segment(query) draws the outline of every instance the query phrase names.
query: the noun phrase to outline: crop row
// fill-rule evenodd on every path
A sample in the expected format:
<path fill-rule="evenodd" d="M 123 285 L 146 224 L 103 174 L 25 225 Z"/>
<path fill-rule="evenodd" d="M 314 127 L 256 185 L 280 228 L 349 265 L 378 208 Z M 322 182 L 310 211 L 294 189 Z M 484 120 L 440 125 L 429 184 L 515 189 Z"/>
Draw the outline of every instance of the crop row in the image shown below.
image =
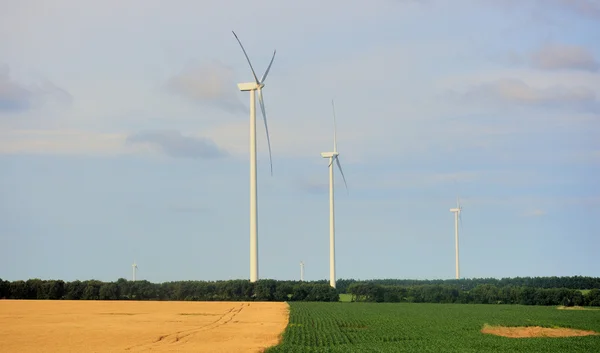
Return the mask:
<path fill-rule="evenodd" d="M 537 307 L 510 305 L 409 304 L 373 303 L 315 303 L 295 302 L 290 304 L 290 322 L 285 332 L 282 344 L 270 349 L 268 353 L 281 352 L 547 352 L 590 352 L 600 347 L 600 336 L 550 339 L 542 338 L 512 339 L 482 334 L 480 331 L 484 324 L 516 326 L 560 326 L 600 331 L 600 311 L 590 311 L 558 310 L 554 307 Z"/>

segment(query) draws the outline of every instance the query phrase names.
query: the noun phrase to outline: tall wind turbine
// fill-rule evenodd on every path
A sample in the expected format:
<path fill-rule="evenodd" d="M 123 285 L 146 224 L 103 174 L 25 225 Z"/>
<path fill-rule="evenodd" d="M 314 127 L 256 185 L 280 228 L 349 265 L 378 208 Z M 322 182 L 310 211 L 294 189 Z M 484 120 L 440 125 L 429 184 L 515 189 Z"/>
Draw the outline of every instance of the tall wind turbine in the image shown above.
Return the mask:
<path fill-rule="evenodd" d="M 460 279 L 459 264 L 459 220 L 462 225 L 462 217 L 460 216 L 462 209 L 459 202 L 459 198 L 457 196 L 457 204 L 456 208 L 451 208 L 450 211 L 454 213 L 455 223 L 455 263 L 456 279 Z"/>
<path fill-rule="evenodd" d="M 348 190 L 346 180 L 342 170 L 339 158 L 339 154 L 337 151 L 336 126 L 335 115 L 335 107 L 332 99 L 333 119 L 334 125 L 333 152 L 321 152 L 321 157 L 329 159 L 329 192 L 330 214 L 330 283 L 331 287 L 336 288 L 335 261 L 335 225 L 334 202 L 334 170 L 333 163 L 335 161 L 339 169 L 345 184 L 347 190 Z"/>
<path fill-rule="evenodd" d="M 304 281 L 304 264 L 302 260 L 300 263 L 300 281 Z"/>
<path fill-rule="evenodd" d="M 132 280 L 135 281 L 136 281 L 136 271 L 138 267 L 136 263 L 135 264 L 135 260 L 134 263 L 132 265 L 132 269 L 133 273 Z"/>
<path fill-rule="evenodd" d="M 256 125 L 256 110 L 255 106 L 256 102 L 255 93 L 257 92 L 264 123 L 265 127 L 270 159 L 271 175 L 273 174 L 270 141 L 262 91 L 264 83 L 273 62 L 276 52 L 274 51 L 273 56 L 265 72 L 260 80 L 258 79 L 247 54 L 241 42 L 235 33 L 232 31 L 244 54 L 251 69 L 255 82 L 243 83 L 238 84 L 238 88 L 242 91 L 250 91 L 250 282 L 256 282 L 258 279 L 258 229 L 257 206 L 257 182 Z"/>

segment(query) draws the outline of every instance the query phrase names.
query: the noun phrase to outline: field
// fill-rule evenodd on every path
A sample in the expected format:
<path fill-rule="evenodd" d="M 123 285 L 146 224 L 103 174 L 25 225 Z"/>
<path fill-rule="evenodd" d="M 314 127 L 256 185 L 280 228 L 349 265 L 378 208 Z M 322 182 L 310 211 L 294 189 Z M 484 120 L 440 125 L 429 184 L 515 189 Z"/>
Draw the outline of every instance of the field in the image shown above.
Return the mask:
<path fill-rule="evenodd" d="M 263 348 L 277 344 L 288 321 L 288 307 L 287 303 L 239 302 L 182 302 L 130 301 L 32 301 L 0 300 L 0 353 L 57 352 L 138 352 L 143 351 L 164 352 L 260 352 Z"/>
<path fill-rule="evenodd" d="M 600 332 L 600 312 L 588 310 L 559 310 L 555 307 L 504 305 L 420 304 L 412 303 L 314 303 L 292 302 L 289 324 L 285 332 L 282 344 L 268 350 L 269 353 L 288 352 L 508 352 L 600 352 L 600 336 L 573 337 L 510 338 L 481 333 L 483 327 L 496 326 L 539 326 L 549 328 L 557 327 L 572 328 Z"/>

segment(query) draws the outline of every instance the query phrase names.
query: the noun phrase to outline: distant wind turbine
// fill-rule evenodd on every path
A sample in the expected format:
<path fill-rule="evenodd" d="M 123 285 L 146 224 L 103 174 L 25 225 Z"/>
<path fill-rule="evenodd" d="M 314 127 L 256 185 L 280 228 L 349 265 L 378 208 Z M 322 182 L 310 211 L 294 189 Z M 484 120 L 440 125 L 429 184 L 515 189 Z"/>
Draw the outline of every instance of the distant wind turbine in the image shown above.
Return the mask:
<path fill-rule="evenodd" d="M 232 31 L 242 50 L 247 60 L 252 72 L 254 78 L 254 82 L 238 84 L 238 88 L 242 91 L 250 91 L 250 282 L 256 282 L 258 279 L 258 231 L 257 205 L 257 164 L 256 160 L 257 156 L 256 151 L 256 110 L 255 106 L 256 102 L 255 93 L 258 92 L 258 97 L 265 127 L 270 159 L 271 175 L 273 174 L 270 140 L 267 123 L 266 114 L 262 92 L 264 86 L 264 82 L 269 72 L 275 56 L 276 51 L 274 51 L 273 56 L 265 72 L 260 80 L 258 79 L 247 54 L 241 42 L 235 33 Z"/>
<path fill-rule="evenodd" d="M 137 264 L 136 264 L 134 260 L 134 263 L 132 265 L 132 269 L 133 273 L 132 280 L 135 281 L 136 281 L 136 272 L 138 268 Z"/>
<path fill-rule="evenodd" d="M 334 170 L 333 163 L 335 162 L 339 169 L 345 184 L 347 191 L 348 189 L 345 177 L 343 173 L 339 159 L 339 154 L 337 151 L 336 124 L 335 107 L 332 99 L 333 119 L 334 125 L 333 152 L 321 152 L 321 157 L 329 159 L 329 186 L 330 220 L 330 283 L 331 287 L 336 288 L 335 259 L 335 225 L 334 202 Z"/>
<path fill-rule="evenodd" d="M 459 262 L 459 220 L 462 227 L 462 218 L 461 216 L 462 208 L 460 204 L 458 196 L 457 197 L 457 208 L 451 208 L 450 211 L 454 213 L 455 223 L 455 273 L 456 279 L 460 279 Z"/>
<path fill-rule="evenodd" d="M 302 260 L 300 263 L 300 281 L 304 281 L 304 264 Z"/>

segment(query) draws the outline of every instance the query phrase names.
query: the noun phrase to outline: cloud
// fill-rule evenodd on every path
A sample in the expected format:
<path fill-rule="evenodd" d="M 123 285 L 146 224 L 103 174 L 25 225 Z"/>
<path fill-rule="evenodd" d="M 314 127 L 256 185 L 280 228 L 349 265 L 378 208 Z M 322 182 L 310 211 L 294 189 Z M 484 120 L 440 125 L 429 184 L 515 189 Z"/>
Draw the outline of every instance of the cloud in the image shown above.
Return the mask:
<path fill-rule="evenodd" d="M 567 87 L 560 85 L 556 85 L 544 88 L 538 88 L 530 86 L 519 79 L 501 79 L 495 81 L 489 82 L 474 86 L 466 92 L 465 97 L 471 101 L 476 100 L 498 100 L 502 102 L 509 103 L 553 105 L 587 105 L 597 103 L 597 97 L 595 91 L 589 88 L 581 86 L 573 87 Z"/>
<path fill-rule="evenodd" d="M 11 80 L 9 76 L 9 71 L 7 66 L 0 67 L 0 112 L 5 111 L 20 111 L 29 109 L 31 105 L 31 101 L 33 97 L 33 93 L 21 85 Z"/>
<path fill-rule="evenodd" d="M 540 209 L 533 209 L 535 210 L 530 210 L 523 213 L 523 216 L 528 217 L 540 217 L 546 215 L 546 212 Z"/>
<path fill-rule="evenodd" d="M 63 129 L 51 130 L 14 130 L 8 129 L 4 130 L 0 129 L 0 154 L 50 154 L 109 155 L 129 153 L 123 149 L 123 144 L 127 135 L 117 132 L 107 133 L 84 130 Z"/>
<path fill-rule="evenodd" d="M 586 48 L 580 46 L 560 45 L 547 45 L 534 52 L 531 56 L 532 65 L 537 68 L 545 70 L 550 70 L 571 69 L 591 71 L 597 71 L 599 67 L 598 63 L 591 52 Z"/>
<path fill-rule="evenodd" d="M 308 180 L 298 180 L 295 185 L 298 190 L 312 194 L 321 194 L 326 193 L 329 189 L 329 184 L 326 182 L 320 182 Z"/>
<path fill-rule="evenodd" d="M 49 98 L 56 101 L 67 104 L 71 104 L 73 99 L 70 93 L 54 84 L 48 80 L 44 79 L 37 83 L 26 85 L 17 82 L 11 79 L 8 65 L 2 65 L 0 68 L 0 112 L 19 112 L 28 110 L 44 103 Z"/>
<path fill-rule="evenodd" d="M 536 15 L 545 14 L 546 17 L 550 13 L 555 16 L 558 11 L 558 16 L 564 16 L 565 11 L 568 11 L 581 16 L 585 16 L 597 19 L 600 18 L 600 1 L 596 0 L 533 0 L 529 1 L 515 0 L 504 0 L 500 1 L 496 0 L 487 0 L 486 3 L 504 7 L 513 10 L 517 6 L 522 6 L 531 11 Z"/>
<path fill-rule="evenodd" d="M 174 93 L 194 102 L 212 104 L 220 108 L 230 112 L 247 112 L 247 109 L 236 96 L 236 84 L 233 79 L 233 72 L 231 68 L 217 62 L 211 62 L 206 64 L 190 65 L 185 68 L 178 74 L 167 80 L 166 85 L 167 89 Z"/>
<path fill-rule="evenodd" d="M 600 18 L 600 1 L 596 0 L 555 0 L 553 1 L 573 11 L 582 15 L 598 18 Z"/>
<path fill-rule="evenodd" d="M 209 139 L 201 137 L 197 137 L 183 136 L 179 131 L 165 130 L 151 131 L 137 133 L 127 137 L 127 142 L 135 144 L 148 144 L 160 148 L 163 152 L 172 157 L 178 158 L 209 159 L 224 157 L 228 154 Z"/>
<path fill-rule="evenodd" d="M 168 209 L 173 212 L 178 213 L 203 213 L 210 212 L 210 209 L 206 207 L 189 205 L 173 205 L 168 208 Z"/>

